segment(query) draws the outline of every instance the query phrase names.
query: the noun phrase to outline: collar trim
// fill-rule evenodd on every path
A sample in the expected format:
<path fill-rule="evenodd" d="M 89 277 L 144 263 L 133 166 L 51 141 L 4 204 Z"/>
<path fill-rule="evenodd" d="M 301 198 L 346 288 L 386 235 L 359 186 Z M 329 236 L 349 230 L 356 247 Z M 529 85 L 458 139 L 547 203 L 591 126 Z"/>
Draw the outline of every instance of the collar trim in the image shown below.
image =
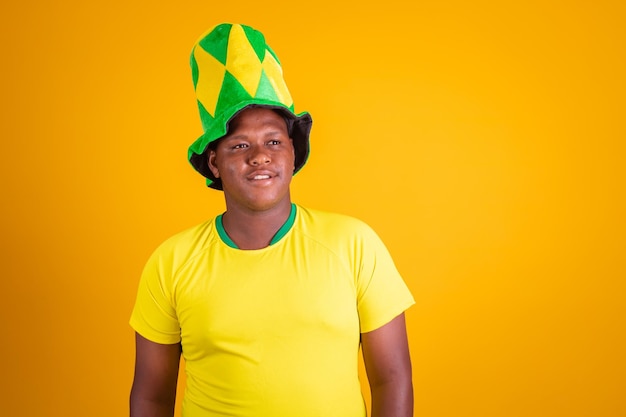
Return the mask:
<path fill-rule="evenodd" d="M 296 212 L 297 214 L 297 208 L 295 203 L 291 203 L 291 209 L 290 214 L 287 220 L 279 229 L 276 233 L 271 240 L 269 245 L 271 246 L 280 241 L 289 231 L 292 227 L 295 222 Z M 235 242 L 228 235 L 225 230 L 223 224 L 223 214 L 221 214 L 216 217 L 216 226 L 218 234 L 221 240 L 228 246 L 235 249 L 239 249 Z"/>

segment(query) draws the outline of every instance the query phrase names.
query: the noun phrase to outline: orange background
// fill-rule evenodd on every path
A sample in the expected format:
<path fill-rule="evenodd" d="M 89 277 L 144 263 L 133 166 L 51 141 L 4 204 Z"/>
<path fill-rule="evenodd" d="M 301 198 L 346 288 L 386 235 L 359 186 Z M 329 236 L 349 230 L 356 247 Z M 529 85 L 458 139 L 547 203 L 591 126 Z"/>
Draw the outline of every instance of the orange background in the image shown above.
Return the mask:
<path fill-rule="evenodd" d="M 207 189 L 186 161 L 186 148 L 201 132 L 188 64 L 191 45 L 206 28 L 223 21 L 243 22 L 261 30 L 281 59 L 297 110 L 309 110 L 314 118 L 311 162 L 293 181 L 293 200 L 310 207 L 351 214 L 371 224 L 384 239 L 418 302 L 407 314 L 414 371 L 417 417 L 565 416 L 626 416 L 625 270 L 625 28 L 626 9 L 622 1 L 534 1 L 517 3 L 478 1 L 390 1 L 349 6 L 344 2 L 240 1 L 235 3 L 134 1 L 82 2 L 65 0 L 0 6 L 2 56 L 1 87 L 2 264 L 5 268 L 0 307 L 2 377 L 0 395 L 3 416 L 125 416 L 134 360 L 134 340 L 128 321 L 141 269 L 149 254 L 163 239 L 224 210 L 221 193 Z"/>

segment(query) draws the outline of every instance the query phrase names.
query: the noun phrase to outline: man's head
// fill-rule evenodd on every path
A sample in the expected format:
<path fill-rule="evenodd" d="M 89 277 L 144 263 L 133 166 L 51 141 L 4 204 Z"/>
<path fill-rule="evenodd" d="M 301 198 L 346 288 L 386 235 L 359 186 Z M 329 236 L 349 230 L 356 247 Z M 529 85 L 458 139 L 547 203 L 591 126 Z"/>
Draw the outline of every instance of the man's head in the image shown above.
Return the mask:
<path fill-rule="evenodd" d="M 289 201 L 289 187 L 295 167 L 295 153 L 292 139 L 289 136 L 287 124 L 282 116 L 273 110 L 262 107 L 245 108 L 230 121 L 228 134 L 209 147 L 207 165 L 215 179 L 219 181 L 225 194 L 226 202 L 229 207 L 236 205 L 249 210 L 260 211 L 268 209 L 282 202 Z"/>
<path fill-rule="evenodd" d="M 294 153 L 294 174 L 304 165 L 308 157 L 309 149 L 309 135 L 312 123 L 311 116 L 307 113 L 295 114 L 293 101 L 282 76 L 282 69 L 276 55 L 266 43 L 261 33 L 247 26 L 234 24 L 221 24 L 210 30 L 197 41 L 192 51 L 191 60 L 192 73 L 204 134 L 190 146 L 188 155 L 191 165 L 206 178 L 207 185 L 212 188 L 222 189 L 221 179 L 213 174 L 206 162 L 212 145 L 231 133 L 231 122 L 245 109 L 261 106 L 278 112 L 285 120 L 289 134 L 293 141 Z"/>

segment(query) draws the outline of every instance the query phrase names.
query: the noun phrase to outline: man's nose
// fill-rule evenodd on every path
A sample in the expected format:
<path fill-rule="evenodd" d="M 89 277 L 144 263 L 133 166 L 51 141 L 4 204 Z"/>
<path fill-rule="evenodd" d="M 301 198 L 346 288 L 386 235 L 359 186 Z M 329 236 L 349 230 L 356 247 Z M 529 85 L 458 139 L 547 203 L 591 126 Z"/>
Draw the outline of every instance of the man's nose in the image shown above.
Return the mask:
<path fill-rule="evenodd" d="M 251 151 L 250 159 L 249 161 L 251 165 L 261 165 L 269 163 L 271 159 L 269 154 L 267 150 L 262 147 L 258 146 L 254 146 Z"/>

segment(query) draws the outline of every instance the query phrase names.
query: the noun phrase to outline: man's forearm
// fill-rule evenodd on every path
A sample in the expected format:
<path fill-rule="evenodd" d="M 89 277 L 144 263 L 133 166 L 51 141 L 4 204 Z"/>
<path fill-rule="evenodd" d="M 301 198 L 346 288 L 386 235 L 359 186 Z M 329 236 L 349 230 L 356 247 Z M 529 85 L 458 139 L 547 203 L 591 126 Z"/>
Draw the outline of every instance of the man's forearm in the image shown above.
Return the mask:
<path fill-rule="evenodd" d="M 144 399 L 138 399 L 131 396 L 130 405 L 130 417 L 174 417 L 174 402 L 169 402 L 165 403 L 161 402 L 156 402 Z"/>
<path fill-rule="evenodd" d="M 391 382 L 371 387 L 372 407 L 372 413 L 371 417 L 412 417 L 414 404 L 413 401 L 413 393 L 412 382 L 409 380 L 402 382 Z"/>

